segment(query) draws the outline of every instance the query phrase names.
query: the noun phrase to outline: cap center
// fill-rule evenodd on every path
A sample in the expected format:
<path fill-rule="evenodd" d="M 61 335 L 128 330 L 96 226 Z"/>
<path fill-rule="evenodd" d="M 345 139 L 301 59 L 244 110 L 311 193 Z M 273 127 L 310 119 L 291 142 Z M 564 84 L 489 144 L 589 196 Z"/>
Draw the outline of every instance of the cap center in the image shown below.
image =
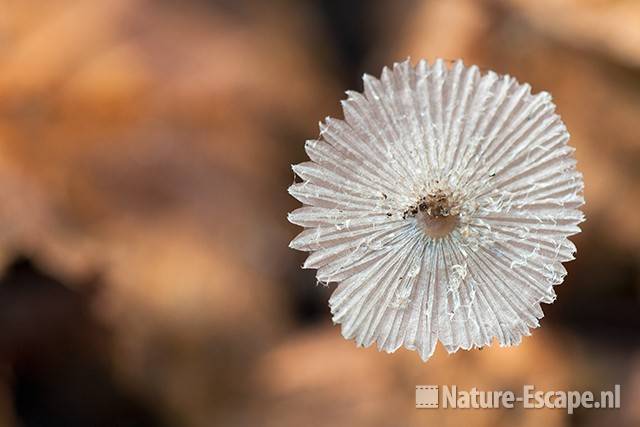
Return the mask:
<path fill-rule="evenodd" d="M 441 238 L 446 236 L 454 230 L 459 221 L 459 209 L 456 203 L 454 203 L 451 196 L 446 192 L 442 190 L 436 190 L 421 198 L 417 204 L 410 207 L 404 214 L 405 218 L 409 216 L 415 217 L 418 225 L 430 238 Z"/>

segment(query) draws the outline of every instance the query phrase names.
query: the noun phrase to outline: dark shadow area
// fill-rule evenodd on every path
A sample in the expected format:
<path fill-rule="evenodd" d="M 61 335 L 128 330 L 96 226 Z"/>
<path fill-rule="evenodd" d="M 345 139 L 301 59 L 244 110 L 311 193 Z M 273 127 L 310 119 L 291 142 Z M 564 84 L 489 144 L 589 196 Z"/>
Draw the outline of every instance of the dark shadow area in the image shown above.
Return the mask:
<path fill-rule="evenodd" d="M 75 292 L 55 279 L 43 273 L 27 259 L 21 258 L 13 263 L 0 283 L 0 364 L 6 368 L 16 416 L 21 427 L 88 427 L 163 426 L 157 416 L 114 382 L 109 364 L 109 333 L 90 314 L 91 294 Z"/>

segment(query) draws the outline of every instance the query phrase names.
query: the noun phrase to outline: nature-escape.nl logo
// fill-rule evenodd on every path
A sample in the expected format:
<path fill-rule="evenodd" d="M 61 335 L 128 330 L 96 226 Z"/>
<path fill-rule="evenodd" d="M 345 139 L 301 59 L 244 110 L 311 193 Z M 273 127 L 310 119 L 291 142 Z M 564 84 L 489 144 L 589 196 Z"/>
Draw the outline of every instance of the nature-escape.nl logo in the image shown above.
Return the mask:
<path fill-rule="evenodd" d="M 511 390 L 480 390 L 474 387 L 469 390 L 458 389 L 457 385 L 442 385 L 441 390 L 439 385 L 416 385 L 416 408 L 445 408 L 477 409 L 514 408 L 516 404 L 526 409 L 538 409 L 542 408 L 561 409 L 566 409 L 568 414 L 572 414 L 576 408 L 596 409 L 620 408 L 620 384 L 615 384 L 613 389 L 599 392 L 585 391 L 553 391 L 537 390 L 534 385 L 524 384 L 521 394 L 517 394 Z"/>

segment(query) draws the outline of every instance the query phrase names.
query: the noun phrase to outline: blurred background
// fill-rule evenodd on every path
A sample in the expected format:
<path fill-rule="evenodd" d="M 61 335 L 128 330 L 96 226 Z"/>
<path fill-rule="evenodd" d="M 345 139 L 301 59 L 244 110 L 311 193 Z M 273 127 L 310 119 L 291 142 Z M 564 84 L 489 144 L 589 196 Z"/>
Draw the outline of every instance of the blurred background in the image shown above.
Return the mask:
<path fill-rule="evenodd" d="M 640 425 L 640 267 L 640 0 L 359 0 L 278 0 L 267 2 L 240 0 L 0 0 L 0 414 L 0 427 L 63 426 L 416 426 L 420 425 L 557 426 Z M 542 326 L 519 347 L 447 354 L 440 348 L 426 365 L 405 349 L 391 355 L 356 348 L 331 322 L 327 301 L 332 289 L 315 284 L 314 272 L 299 269 L 305 256 L 286 247 L 300 229 L 286 222 L 286 214 L 298 205 L 285 191 L 294 180 L 289 164 L 304 161 L 303 140 L 318 137 L 317 122 L 328 115 L 341 116 L 338 102 L 347 89 L 362 90 L 361 73 L 379 74 L 383 65 L 406 59 L 457 59 L 510 75 L 551 93 L 570 131 L 586 186 L 586 222 L 575 240 L 579 251 L 555 304 L 546 307 Z M 571 417 L 562 410 L 415 410 L 414 392 L 416 384 L 457 384 L 459 388 L 519 390 L 525 382 L 547 390 L 604 390 L 622 384 L 621 410 L 579 410 Z"/>

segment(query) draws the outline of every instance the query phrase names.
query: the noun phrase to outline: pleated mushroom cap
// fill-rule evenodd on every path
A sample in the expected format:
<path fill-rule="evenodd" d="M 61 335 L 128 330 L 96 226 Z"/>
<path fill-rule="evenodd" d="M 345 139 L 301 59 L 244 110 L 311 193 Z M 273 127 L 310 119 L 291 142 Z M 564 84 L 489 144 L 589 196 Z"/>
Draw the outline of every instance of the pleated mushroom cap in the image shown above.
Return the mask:
<path fill-rule="evenodd" d="M 377 342 L 378 349 L 393 352 L 402 346 L 417 351 L 423 360 L 430 358 L 439 340 L 449 352 L 490 345 L 495 337 L 502 346 L 518 344 L 543 317 L 541 303 L 552 303 L 556 297 L 554 286 L 562 282 L 567 272 L 561 263 L 574 259 L 575 247 L 568 237 L 579 232 L 584 217 L 579 208 L 584 204 L 582 175 L 577 171 L 573 148 L 568 145 L 569 135 L 548 93 L 532 94 L 529 84 L 520 84 L 513 77 L 492 72 L 482 74 L 476 66 L 466 67 L 460 60 L 448 66 L 440 59 L 431 65 L 421 60 L 414 68 L 408 60 L 384 69 L 380 79 L 364 75 L 364 93 L 350 92 L 343 103 L 344 120 L 328 118 L 320 125 L 320 139 L 307 141 L 305 147 L 310 160 L 292 167 L 302 181 L 289 187 L 289 193 L 305 205 L 289 214 L 289 221 L 305 228 L 289 245 L 294 249 L 311 252 L 303 267 L 317 269 L 317 280 L 338 285 L 329 302 L 334 322 L 342 325 L 342 335 L 365 347 Z"/>

